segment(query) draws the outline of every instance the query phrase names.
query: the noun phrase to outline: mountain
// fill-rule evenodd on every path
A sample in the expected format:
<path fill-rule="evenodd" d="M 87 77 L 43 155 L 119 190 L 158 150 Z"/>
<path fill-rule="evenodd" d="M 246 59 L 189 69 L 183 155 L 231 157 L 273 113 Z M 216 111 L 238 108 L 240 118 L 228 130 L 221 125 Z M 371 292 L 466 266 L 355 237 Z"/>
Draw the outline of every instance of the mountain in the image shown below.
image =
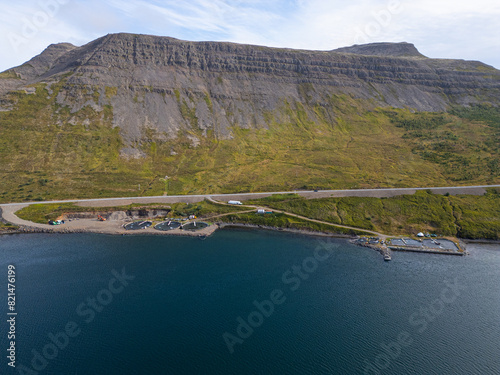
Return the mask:
<path fill-rule="evenodd" d="M 128 164 L 128 174 L 139 169 L 152 179 L 167 172 L 178 176 L 171 182 L 178 192 L 220 190 L 237 179 L 235 170 L 225 183 L 218 168 L 229 162 L 234 164 L 267 161 L 271 164 L 262 169 L 272 174 L 285 165 L 288 174 L 292 169 L 287 160 L 297 167 L 297 180 L 306 175 L 305 184 L 322 181 L 328 186 L 352 185 L 364 173 L 362 165 L 349 162 L 344 143 L 351 147 L 377 134 L 375 128 L 392 135 L 385 140 L 391 143 L 405 135 L 416 140 L 415 134 L 407 135 L 407 122 L 416 121 L 423 130 L 430 122 L 444 128 L 460 118 L 472 121 L 476 112 L 495 118 L 500 99 L 500 71 L 480 62 L 426 58 L 410 43 L 378 43 L 348 47 L 330 51 L 308 51 L 214 42 L 188 42 L 166 37 L 126 34 L 110 34 L 80 47 L 65 43 L 51 45 L 39 55 L 22 65 L 0 73 L 0 121 L 4 142 L 3 173 L 14 173 L 20 181 L 37 170 L 53 175 L 60 168 L 52 164 L 62 146 L 55 137 L 70 137 L 77 155 L 65 149 L 64 171 L 69 174 L 95 175 L 96 171 L 120 170 Z M 278 181 L 260 186 L 252 184 L 246 177 L 231 188 L 246 190 L 283 185 L 301 187 L 300 183 L 290 183 L 284 174 Z M 411 163 L 423 168 L 424 152 L 411 146 L 402 155 L 383 149 L 395 158 L 419 159 Z M 287 151 L 278 156 L 266 149 L 265 142 L 284 141 L 284 137 L 293 137 Z M 453 173 L 439 170 L 426 182 L 448 182 Z M 92 141 L 75 140 L 82 129 L 100 139 Z M 190 159 L 189 175 L 181 178 L 178 164 Z M 41 156 L 46 154 L 44 161 L 21 161 L 34 150 Z M 362 179 L 364 185 L 386 184 L 386 180 L 372 177 Z M 488 147 L 483 164 L 495 163 L 496 155 Z M 391 176 L 390 183 L 401 180 L 403 185 L 413 180 L 405 170 L 402 179 Z M 295 149 L 305 161 L 287 159 L 291 147 Z M 10 136 L 16 132 L 31 145 L 18 143 Z M 51 146 L 47 149 L 39 148 L 40 137 L 46 137 Z M 100 143 L 104 137 L 113 151 L 109 156 Z M 193 174 L 212 183 L 195 185 Z M 330 137 L 335 146 L 315 145 Z M 385 170 L 383 160 L 378 160 L 376 171 Z M 372 139 L 375 155 L 382 151 Z M 348 183 L 331 176 L 339 172 Z M 147 185 L 159 190 L 162 185 L 155 182 Z M 83 148 L 96 151 L 82 152 L 82 142 L 89 143 Z M 248 144 L 253 142 L 257 150 L 250 151 Z M 191 159 L 195 155 L 206 160 L 202 162 Z M 5 197 L 12 193 L 11 187 L 6 190 Z M 107 155 L 104 161 L 96 155 Z M 332 170 L 326 173 L 321 165 Z M 37 196 L 33 188 L 31 198 Z M 372 152 L 364 150 L 366 157 Z"/>
<path fill-rule="evenodd" d="M 374 43 L 363 45 L 356 45 L 349 47 L 345 47 L 334 50 L 335 52 L 342 53 L 350 53 L 359 55 L 376 56 L 408 57 L 426 58 L 420 53 L 414 45 L 409 43 L 404 42 L 402 43 Z"/>

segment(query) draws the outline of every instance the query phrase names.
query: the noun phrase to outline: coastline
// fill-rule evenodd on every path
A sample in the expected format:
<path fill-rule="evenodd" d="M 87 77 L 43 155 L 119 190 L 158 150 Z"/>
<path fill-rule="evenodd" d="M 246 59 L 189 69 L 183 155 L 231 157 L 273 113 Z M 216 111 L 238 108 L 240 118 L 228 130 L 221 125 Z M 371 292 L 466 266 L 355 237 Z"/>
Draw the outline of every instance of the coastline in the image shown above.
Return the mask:
<path fill-rule="evenodd" d="M 234 227 L 232 228 L 253 229 L 258 229 L 285 232 L 304 235 L 310 236 L 329 237 L 336 238 L 351 239 L 357 237 L 355 236 L 347 235 L 339 233 L 321 232 L 290 228 L 285 228 L 269 226 L 258 225 L 254 224 L 236 223 L 226 223 L 217 223 L 217 226 L 221 229 Z"/>
<path fill-rule="evenodd" d="M 209 236 L 218 229 L 214 224 L 195 232 L 187 230 L 176 229 L 168 231 L 163 231 L 157 230 L 152 227 L 138 230 L 127 230 L 122 226 L 130 222 L 120 221 L 104 223 L 90 220 L 75 220 L 61 226 L 46 226 L 46 228 L 42 227 L 20 226 L 19 229 L 14 232 L 8 232 L 4 234 L 23 234 L 36 233 L 59 234 L 92 233 L 98 234 L 117 235 L 125 236 L 130 235 L 153 235 L 158 236 L 167 235 L 192 237 Z M 100 224 L 109 224 L 107 225 L 100 225 L 100 229 L 96 226 Z M 71 226 L 67 224 L 73 224 Z"/>
<path fill-rule="evenodd" d="M 462 241 L 466 243 L 475 244 L 473 243 L 480 244 L 500 244 L 500 240 L 481 239 L 474 239 L 458 238 Z"/>
<path fill-rule="evenodd" d="M 90 233 L 114 235 L 168 235 L 192 237 L 207 237 L 213 234 L 218 229 L 228 228 L 259 229 L 291 233 L 309 236 L 351 239 L 357 238 L 357 236 L 331 232 L 324 232 L 309 230 L 260 225 L 255 224 L 239 223 L 216 222 L 196 232 L 187 230 L 176 229 L 168 231 L 155 230 L 153 226 L 145 229 L 135 230 L 125 230 L 123 226 L 128 223 L 132 222 L 132 220 L 121 220 L 100 222 L 94 219 L 81 218 L 68 221 L 62 226 L 53 226 L 46 224 L 40 224 L 21 219 L 14 213 L 25 205 L 21 205 L 15 208 L 17 209 L 5 210 L 0 206 L 0 222 L 9 223 L 17 226 L 19 228 L 6 230 L 0 230 L 0 235 L 38 233 L 50 233 L 59 234 L 82 233 Z M 457 238 L 456 240 L 462 243 L 500 244 L 500 240 L 476 239 Z M 202 217 L 199 221 L 203 221 Z"/>
<path fill-rule="evenodd" d="M 331 233 L 311 231 L 289 228 L 285 228 L 239 223 L 214 223 L 208 227 L 195 232 L 191 231 L 178 229 L 167 231 L 163 231 L 157 230 L 152 227 L 139 230 L 124 230 L 123 225 L 129 222 L 116 222 L 114 225 L 99 229 L 91 228 L 75 227 L 71 228 L 67 227 L 58 227 L 46 226 L 46 228 L 25 226 L 20 226 L 19 229 L 11 231 L 0 231 L 0 235 L 44 233 L 49 234 L 62 234 L 89 233 L 115 235 L 168 235 L 192 237 L 207 237 L 213 234 L 219 229 L 229 228 L 256 229 L 283 232 L 309 236 L 351 239 L 355 236 Z"/>
<path fill-rule="evenodd" d="M 308 230 L 276 227 L 242 223 L 214 222 L 206 228 L 199 230 L 195 232 L 186 230 L 176 229 L 168 231 L 155 230 L 153 226 L 145 229 L 135 230 L 125 230 L 123 226 L 134 220 L 111 220 L 100 222 L 95 219 L 85 218 L 78 218 L 67 221 L 61 226 L 55 226 L 31 222 L 20 218 L 16 214 L 17 211 L 25 206 L 25 204 L 20 204 L 7 209 L 0 207 L 0 219 L 5 222 L 18 226 L 16 232 L 10 232 L 7 234 L 42 233 L 68 234 L 71 233 L 91 233 L 115 235 L 171 235 L 197 237 L 206 237 L 212 235 L 216 230 L 229 227 L 253 229 L 260 229 L 278 231 L 313 236 L 352 239 L 354 236 L 331 232 L 323 232 Z M 198 220 L 203 221 L 203 217 Z"/>

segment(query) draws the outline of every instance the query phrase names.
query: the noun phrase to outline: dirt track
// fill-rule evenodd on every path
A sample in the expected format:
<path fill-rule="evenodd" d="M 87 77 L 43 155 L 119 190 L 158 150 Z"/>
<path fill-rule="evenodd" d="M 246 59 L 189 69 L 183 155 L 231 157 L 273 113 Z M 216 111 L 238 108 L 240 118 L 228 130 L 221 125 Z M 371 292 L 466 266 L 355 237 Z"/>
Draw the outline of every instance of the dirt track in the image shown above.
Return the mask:
<path fill-rule="evenodd" d="M 131 221 L 121 220 L 114 221 L 110 220 L 101 222 L 96 219 L 74 219 L 71 221 L 66 221 L 65 224 L 56 226 L 36 223 L 24 220 L 15 215 L 16 211 L 26 206 L 26 204 L 19 205 L 11 205 L 2 207 L 2 216 L 6 221 L 19 226 L 52 233 L 76 233 L 83 232 L 109 234 L 120 234 L 124 235 L 143 234 L 166 235 L 176 235 L 191 236 L 210 235 L 218 228 L 213 225 L 195 232 L 188 231 L 177 229 L 169 231 L 159 231 L 151 227 L 146 229 L 134 231 L 128 231 L 123 228 L 123 224 Z"/>
<path fill-rule="evenodd" d="M 221 203 L 230 200 L 238 200 L 242 201 L 260 198 L 277 194 L 296 193 L 308 199 L 334 197 L 391 197 L 406 194 L 412 195 L 418 190 L 429 190 L 437 194 L 446 194 L 455 195 L 460 194 L 481 195 L 485 193 L 487 187 L 500 187 L 500 185 L 487 186 L 455 187 L 431 188 L 375 189 L 341 190 L 307 191 L 280 192 L 233 194 L 176 196 L 145 197 L 125 198 L 95 199 L 62 201 L 44 202 L 42 203 L 62 203 L 73 202 L 77 205 L 91 207 L 108 207 L 129 205 L 133 203 L 145 204 L 150 203 L 163 203 L 168 204 L 181 202 L 194 203 L 209 199 L 217 201 Z M 99 222 L 94 219 L 81 219 L 68 222 L 62 226 L 52 226 L 45 224 L 39 224 L 24 220 L 15 215 L 15 212 L 33 203 L 1 204 L 2 219 L 16 225 L 55 232 L 88 232 L 122 234 L 140 233 L 197 235 L 211 234 L 216 228 L 212 226 L 201 231 L 195 233 L 178 230 L 163 232 L 150 228 L 139 231 L 126 231 L 122 226 L 124 221 L 115 221 Z M 286 214 L 315 222 L 332 225 L 329 223 L 310 219 L 290 213 Z M 371 232 L 372 234 L 384 237 L 381 233 Z M 354 228 L 338 225 L 347 229 L 358 229 Z"/>

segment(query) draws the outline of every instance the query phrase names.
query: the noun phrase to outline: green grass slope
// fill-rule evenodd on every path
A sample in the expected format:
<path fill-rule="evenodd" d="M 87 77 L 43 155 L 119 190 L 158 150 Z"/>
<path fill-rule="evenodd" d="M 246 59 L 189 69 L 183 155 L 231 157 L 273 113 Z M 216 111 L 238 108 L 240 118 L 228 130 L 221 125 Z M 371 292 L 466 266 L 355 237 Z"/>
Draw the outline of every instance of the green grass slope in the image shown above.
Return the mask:
<path fill-rule="evenodd" d="M 275 111 L 263 113 L 265 121 L 252 129 L 241 129 L 234 123 L 231 140 L 219 140 L 211 130 L 204 137 L 200 131 L 180 132 L 177 139 L 164 141 L 165 137 L 152 129 L 144 130 L 141 140 L 134 145 L 146 155 L 143 159 L 127 159 L 120 156 L 120 150 L 125 147 L 118 128 L 113 128 L 113 109 L 107 105 L 99 113 L 89 105 L 74 113 L 56 101 L 59 90 L 66 83 L 63 79 L 59 84 L 51 85 L 50 90 L 42 84 L 37 85 L 35 94 L 13 93 L 8 97 L 15 109 L 0 113 L 0 202 L 8 202 L 76 198 L 160 195 L 167 189 L 169 194 L 223 193 L 326 188 L 400 187 L 488 184 L 500 183 L 500 136 L 500 109 L 484 105 L 471 108 L 455 108 L 449 113 L 413 113 L 409 110 L 377 108 L 370 102 L 343 95 L 331 95 L 321 104 L 311 102 L 307 91 L 302 102 L 284 102 Z M 115 95 L 116 88 L 101 89 L 89 87 L 81 89 L 82 100 L 98 103 L 100 95 Z M 196 115 L 181 108 L 181 112 L 189 123 L 197 125 Z M 195 148 L 189 139 L 192 134 L 200 139 L 200 144 Z M 170 176 L 167 186 L 161 177 Z"/>
<path fill-rule="evenodd" d="M 443 235 L 474 239 L 487 239 L 500 240 L 500 189 L 488 189 L 487 195 L 481 196 L 464 195 L 454 196 L 435 195 L 426 191 L 419 191 L 413 195 L 405 195 L 389 198 L 378 198 L 356 197 L 314 199 L 308 200 L 296 195 L 266 198 L 252 203 L 265 205 L 277 209 L 324 221 L 375 231 L 387 234 L 400 235 L 416 234 L 422 231 Z"/>

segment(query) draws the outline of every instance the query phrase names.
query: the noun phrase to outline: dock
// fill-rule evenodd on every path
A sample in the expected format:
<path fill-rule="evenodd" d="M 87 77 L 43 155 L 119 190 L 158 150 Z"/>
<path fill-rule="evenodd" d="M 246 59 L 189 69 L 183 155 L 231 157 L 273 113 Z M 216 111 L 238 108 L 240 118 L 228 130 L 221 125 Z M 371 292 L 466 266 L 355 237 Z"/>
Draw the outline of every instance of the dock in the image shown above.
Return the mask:
<path fill-rule="evenodd" d="M 466 252 L 456 252 L 452 251 L 431 249 L 423 247 L 401 246 L 389 246 L 389 249 L 395 251 L 420 252 L 419 253 L 441 254 L 447 255 L 464 256 L 466 255 Z"/>
<path fill-rule="evenodd" d="M 387 241 L 387 245 L 391 250 L 398 251 L 404 251 L 425 253 L 434 254 L 454 255 L 463 256 L 468 253 L 462 248 L 460 244 L 449 239 L 441 238 L 437 239 L 424 238 L 426 239 L 417 240 L 410 238 L 394 238 Z"/>
<path fill-rule="evenodd" d="M 350 242 L 360 246 L 367 247 L 372 249 L 380 253 L 383 257 L 384 261 L 392 261 L 391 252 L 384 239 L 380 239 L 376 237 L 371 237 L 369 238 L 363 237 L 356 239 Z"/>
<path fill-rule="evenodd" d="M 392 259 L 390 249 L 384 244 L 382 244 L 380 251 L 383 256 L 385 262 L 386 261 L 391 261 Z"/>
<path fill-rule="evenodd" d="M 433 254 L 451 255 L 462 256 L 467 255 L 467 253 L 460 243 L 447 239 L 431 239 L 417 240 L 410 238 L 402 238 L 382 239 L 375 237 L 360 237 L 350 242 L 359 246 L 368 247 L 373 249 L 381 253 L 385 261 L 389 261 L 392 259 L 391 255 L 391 251 L 400 251 L 415 252 Z"/>

